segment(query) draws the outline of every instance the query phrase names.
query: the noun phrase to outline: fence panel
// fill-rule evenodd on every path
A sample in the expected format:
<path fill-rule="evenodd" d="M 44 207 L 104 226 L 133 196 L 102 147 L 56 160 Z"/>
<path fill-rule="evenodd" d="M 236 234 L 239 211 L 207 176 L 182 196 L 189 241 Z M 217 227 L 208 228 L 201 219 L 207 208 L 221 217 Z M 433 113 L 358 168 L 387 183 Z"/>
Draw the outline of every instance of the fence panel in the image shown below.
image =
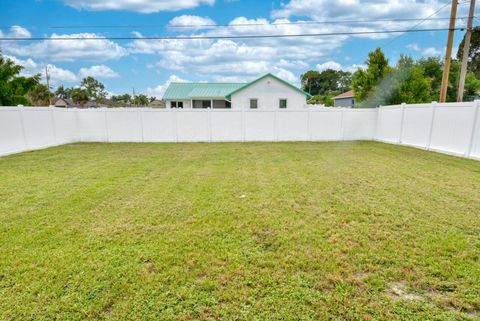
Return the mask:
<path fill-rule="evenodd" d="M 6 155 L 12 153 L 21 152 L 27 149 L 22 121 L 22 119 L 19 108 L 15 107 L 0 107 L 0 155 Z"/>
<path fill-rule="evenodd" d="M 423 148 L 427 148 L 428 146 L 429 136 L 431 123 L 432 113 L 432 105 L 407 105 L 404 110 L 404 117 L 402 134 L 399 140 L 402 144 Z"/>
<path fill-rule="evenodd" d="M 401 130 L 402 106 L 395 106 L 381 107 L 378 115 L 377 132 L 376 137 L 378 140 L 393 143 L 399 142 Z"/>
<path fill-rule="evenodd" d="M 140 111 L 141 121 L 143 132 L 143 142 L 176 142 L 176 123 L 175 112 L 171 110 L 158 110 L 147 109 Z"/>
<path fill-rule="evenodd" d="M 76 110 L 77 124 L 77 137 L 78 141 L 89 142 L 103 142 L 108 141 L 108 134 L 106 122 L 105 112 L 100 109 L 88 109 L 84 110 Z"/>
<path fill-rule="evenodd" d="M 211 129 L 212 141 L 222 142 L 233 141 L 242 141 L 242 112 L 235 110 L 227 110 L 223 111 L 217 110 L 210 110 L 210 123 Z"/>
<path fill-rule="evenodd" d="M 245 141 L 276 141 L 275 128 L 275 112 L 271 111 L 244 111 L 244 126 L 245 134 L 244 132 Z"/>
<path fill-rule="evenodd" d="M 373 109 L 355 110 L 349 109 L 345 109 L 343 117 L 343 140 L 370 140 L 374 138 L 376 121 L 377 115 L 377 110 Z"/>
<path fill-rule="evenodd" d="M 310 111 L 310 123 L 309 127 L 310 133 L 310 139 L 316 141 L 330 141 L 341 140 L 343 139 L 342 128 L 342 113 L 341 109 L 331 108 L 326 108 L 322 110 L 314 110 Z"/>
<path fill-rule="evenodd" d="M 469 148 L 471 135 L 471 130 L 473 123 L 473 118 L 474 111 L 473 104 L 439 104 L 436 108 L 430 145 L 430 149 L 461 155 L 465 154 Z"/>
<path fill-rule="evenodd" d="M 475 125 L 472 129 L 472 133 L 471 144 L 469 150 L 469 155 L 466 155 L 473 158 L 480 159 L 480 101 L 478 101 L 475 106 L 476 110 L 475 115 Z"/>
<path fill-rule="evenodd" d="M 54 126 L 52 118 L 52 112 L 49 108 L 37 107 L 31 107 L 22 109 L 23 115 L 23 122 L 25 129 L 26 138 L 28 149 L 38 149 L 56 145 L 55 138 Z"/>
<path fill-rule="evenodd" d="M 62 108 L 53 108 L 53 114 L 55 127 L 56 139 L 56 144 L 64 144 L 74 142 L 77 140 L 76 122 L 75 115 L 75 110 L 71 110 Z"/>
<path fill-rule="evenodd" d="M 282 141 L 304 141 L 309 140 L 309 113 L 305 111 L 278 111 L 276 117 L 276 134 L 277 140 Z"/>
<path fill-rule="evenodd" d="M 140 123 L 140 110 L 118 109 L 114 109 L 110 110 L 105 109 L 106 125 L 108 128 L 108 141 L 113 142 L 142 142 Z"/>
<path fill-rule="evenodd" d="M 184 110 L 180 111 L 175 111 L 176 115 L 177 131 L 178 141 L 187 142 L 206 142 L 210 140 L 209 123 L 209 118 L 208 111 L 200 110 Z"/>

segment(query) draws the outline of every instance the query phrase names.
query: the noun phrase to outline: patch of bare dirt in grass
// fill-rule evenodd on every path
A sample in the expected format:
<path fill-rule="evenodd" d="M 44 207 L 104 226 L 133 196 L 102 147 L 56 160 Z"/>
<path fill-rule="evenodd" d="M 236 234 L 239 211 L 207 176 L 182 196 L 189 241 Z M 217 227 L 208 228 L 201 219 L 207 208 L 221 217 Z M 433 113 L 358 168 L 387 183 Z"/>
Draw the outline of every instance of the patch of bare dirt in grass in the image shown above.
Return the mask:
<path fill-rule="evenodd" d="M 420 301 L 424 301 L 425 299 L 424 297 L 408 290 L 406 283 L 401 281 L 397 281 L 390 284 L 390 286 L 387 292 L 390 297 L 394 300 L 401 300 Z"/>
<path fill-rule="evenodd" d="M 157 269 L 155 264 L 149 260 L 142 262 L 141 270 L 141 274 L 148 277 L 149 276 L 155 273 Z"/>

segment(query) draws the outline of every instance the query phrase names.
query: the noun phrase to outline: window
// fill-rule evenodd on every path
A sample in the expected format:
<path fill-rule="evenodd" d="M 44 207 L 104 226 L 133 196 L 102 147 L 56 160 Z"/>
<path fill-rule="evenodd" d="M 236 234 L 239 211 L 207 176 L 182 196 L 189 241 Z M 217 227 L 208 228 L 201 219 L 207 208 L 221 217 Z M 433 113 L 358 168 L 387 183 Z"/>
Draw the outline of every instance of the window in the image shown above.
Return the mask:
<path fill-rule="evenodd" d="M 258 99 L 250 99 L 250 109 L 257 109 L 258 107 Z"/>
<path fill-rule="evenodd" d="M 209 105 L 211 105 L 211 101 L 207 100 L 203 100 L 202 103 L 202 108 L 208 108 L 212 107 Z"/>
<path fill-rule="evenodd" d="M 280 99 L 279 102 L 279 108 L 283 108 L 281 109 L 287 108 L 287 99 Z"/>
<path fill-rule="evenodd" d="M 183 108 L 183 102 L 181 101 L 171 101 L 171 108 Z"/>

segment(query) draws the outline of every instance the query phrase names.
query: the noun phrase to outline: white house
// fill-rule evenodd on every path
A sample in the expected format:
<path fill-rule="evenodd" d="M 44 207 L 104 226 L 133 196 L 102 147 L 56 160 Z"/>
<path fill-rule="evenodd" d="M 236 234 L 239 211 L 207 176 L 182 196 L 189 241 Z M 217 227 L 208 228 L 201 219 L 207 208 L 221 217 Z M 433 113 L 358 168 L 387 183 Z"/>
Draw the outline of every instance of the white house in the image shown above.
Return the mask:
<path fill-rule="evenodd" d="M 254 109 L 274 109 L 278 108 L 297 109 L 301 109 L 305 108 L 307 99 L 312 96 L 299 88 L 276 76 L 269 73 L 249 83 L 171 83 L 164 94 L 163 98 L 166 102 L 166 108 L 196 108 L 237 109 L 247 108 Z"/>

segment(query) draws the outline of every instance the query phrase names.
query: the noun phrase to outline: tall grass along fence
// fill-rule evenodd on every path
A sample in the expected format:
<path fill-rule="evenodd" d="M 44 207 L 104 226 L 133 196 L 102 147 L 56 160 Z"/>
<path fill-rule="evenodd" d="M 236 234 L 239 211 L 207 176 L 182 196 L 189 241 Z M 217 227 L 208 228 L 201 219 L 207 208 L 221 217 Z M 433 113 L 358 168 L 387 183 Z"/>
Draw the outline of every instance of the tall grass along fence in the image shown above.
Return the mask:
<path fill-rule="evenodd" d="M 480 101 L 467 103 L 429 104 L 388 106 L 375 109 L 322 108 L 299 110 L 192 110 L 132 108 L 103 109 L 68 109 L 49 107 L 0 107 L 0 155 L 4 155 L 74 142 L 217 142 L 240 141 L 328 141 L 351 140 L 376 140 L 391 143 L 408 145 L 473 158 L 480 159 Z"/>

